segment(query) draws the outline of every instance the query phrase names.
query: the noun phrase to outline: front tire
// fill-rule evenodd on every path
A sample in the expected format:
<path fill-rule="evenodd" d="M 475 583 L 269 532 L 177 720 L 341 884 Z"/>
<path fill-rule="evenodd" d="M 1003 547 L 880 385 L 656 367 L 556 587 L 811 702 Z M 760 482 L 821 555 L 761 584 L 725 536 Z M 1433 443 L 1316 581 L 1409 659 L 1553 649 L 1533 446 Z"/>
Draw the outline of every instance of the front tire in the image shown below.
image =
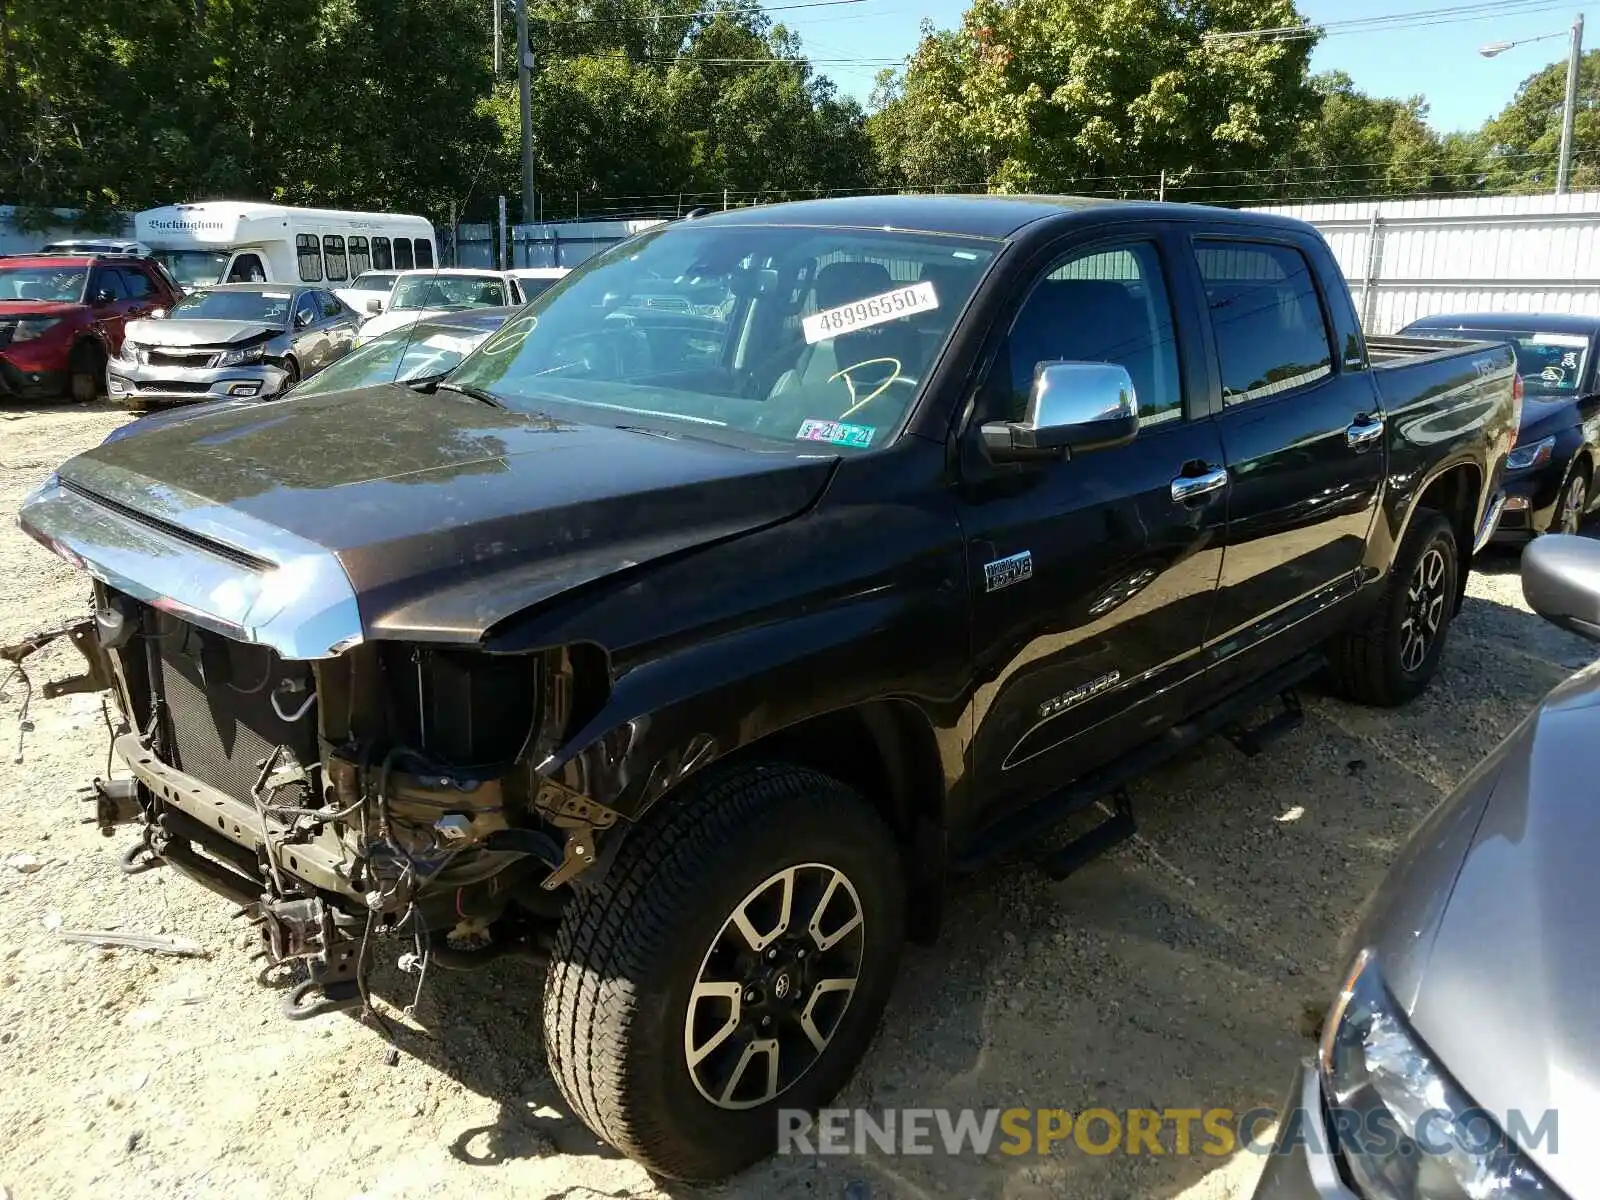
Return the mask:
<path fill-rule="evenodd" d="M 1423 509 L 1416 512 L 1389 575 L 1381 600 L 1364 625 L 1334 637 L 1327 649 L 1334 690 L 1347 699 L 1369 705 L 1393 708 L 1414 698 L 1426 688 L 1437 669 L 1456 604 L 1460 566 L 1455 533 L 1449 521 L 1437 511 Z"/>
<path fill-rule="evenodd" d="M 73 348 L 69 361 L 69 393 L 72 400 L 78 403 L 91 403 L 98 398 L 104 385 L 106 366 L 106 356 L 96 342 L 86 341 Z"/>
<path fill-rule="evenodd" d="M 780 1109 L 814 1110 L 837 1094 L 867 1049 L 890 993 L 904 931 L 904 885 L 898 848 L 878 814 L 848 787 L 814 770 L 783 763 L 713 769 L 630 832 L 603 878 L 575 895 L 563 917 L 544 992 L 544 1036 L 552 1074 L 571 1107 L 596 1134 L 656 1174 L 693 1181 L 721 1180 L 771 1153 L 778 1139 Z"/>
<path fill-rule="evenodd" d="M 1572 466 L 1570 475 L 1559 496 L 1549 531 L 1565 534 L 1578 534 L 1585 518 L 1589 499 L 1588 484 L 1588 473 L 1581 459 Z"/>

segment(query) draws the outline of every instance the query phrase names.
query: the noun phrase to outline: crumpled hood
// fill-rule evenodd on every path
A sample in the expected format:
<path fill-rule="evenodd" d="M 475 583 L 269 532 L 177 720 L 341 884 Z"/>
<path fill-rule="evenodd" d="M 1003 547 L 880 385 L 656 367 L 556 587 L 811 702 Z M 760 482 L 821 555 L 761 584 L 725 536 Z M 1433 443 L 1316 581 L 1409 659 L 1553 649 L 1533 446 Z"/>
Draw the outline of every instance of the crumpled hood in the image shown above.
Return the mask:
<path fill-rule="evenodd" d="M 1600 1156 L 1582 1149 L 1583 1134 L 1600 1122 L 1600 940 L 1594 927 L 1600 908 L 1600 809 L 1592 785 L 1600 771 L 1600 667 L 1591 667 L 1558 688 L 1512 741 L 1417 974 L 1410 1019 L 1418 1033 L 1470 1098 L 1503 1120 L 1515 1110 L 1532 1131 L 1548 1109 L 1558 1112 L 1558 1154 L 1547 1144 L 1527 1151 L 1567 1196 L 1600 1195 Z M 1430 929 L 1397 929 L 1395 937 L 1417 937 L 1426 948 Z"/>
<path fill-rule="evenodd" d="M 785 519 L 807 508 L 824 486 L 835 460 L 766 453 L 498 409 L 447 393 L 424 397 L 405 387 L 382 385 L 214 412 L 105 443 L 63 464 L 57 476 L 75 496 L 101 498 L 114 510 L 274 563 L 273 530 L 283 531 L 294 546 L 332 555 L 353 589 L 364 637 L 475 642 L 496 622 L 580 584 L 658 557 Z M 49 543 L 49 513 L 24 506 L 23 525 Z M 151 574 L 172 573 L 172 564 L 151 563 Z"/>
<path fill-rule="evenodd" d="M 284 328 L 258 322 L 205 319 L 142 319 L 127 322 L 124 338 L 143 345 L 169 347 L 216 346 L 237 344 L 284 332 Z"/>

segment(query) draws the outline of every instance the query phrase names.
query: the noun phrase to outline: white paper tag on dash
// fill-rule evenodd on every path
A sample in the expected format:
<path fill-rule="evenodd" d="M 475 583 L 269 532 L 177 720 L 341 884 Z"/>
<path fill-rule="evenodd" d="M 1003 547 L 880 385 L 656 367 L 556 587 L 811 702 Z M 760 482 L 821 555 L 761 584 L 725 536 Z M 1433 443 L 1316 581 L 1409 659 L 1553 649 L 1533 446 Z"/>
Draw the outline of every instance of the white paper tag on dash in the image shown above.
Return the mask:
<path fill-rule="evenodd" d="M 891 321 L 910 314 L 937 309 L 940 304 L 932 282 L 918 282 L 804 317 L 802 324 L 806 344 L 813 344 L 829 338 Z"/>
<path fill-rule="evenodd" d="M 1534 334 L 1530 341 L 1536 345 L 1548 345 L 1584 348 L 1588 347 L 1589 339 L 1587 335 L 1564 334 L 1539 332 Z"/>

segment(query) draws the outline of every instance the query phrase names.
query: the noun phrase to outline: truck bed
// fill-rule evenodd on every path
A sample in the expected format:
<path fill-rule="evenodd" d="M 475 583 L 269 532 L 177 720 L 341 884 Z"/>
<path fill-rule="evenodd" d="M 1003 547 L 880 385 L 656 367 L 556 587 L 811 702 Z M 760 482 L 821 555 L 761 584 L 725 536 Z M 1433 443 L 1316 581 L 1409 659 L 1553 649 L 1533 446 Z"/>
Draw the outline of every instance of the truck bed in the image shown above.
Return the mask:
<path fill-rule="evenodd" d="M 1391 367 L 1399 363 L 1412 363 L 1422 357 L 1455 355 L 1471 348 L 1490 350 L 1500 343 L 1484 340 L 1387 335 L 1365 337 L 1369 361 L 1376 370 Z"/>

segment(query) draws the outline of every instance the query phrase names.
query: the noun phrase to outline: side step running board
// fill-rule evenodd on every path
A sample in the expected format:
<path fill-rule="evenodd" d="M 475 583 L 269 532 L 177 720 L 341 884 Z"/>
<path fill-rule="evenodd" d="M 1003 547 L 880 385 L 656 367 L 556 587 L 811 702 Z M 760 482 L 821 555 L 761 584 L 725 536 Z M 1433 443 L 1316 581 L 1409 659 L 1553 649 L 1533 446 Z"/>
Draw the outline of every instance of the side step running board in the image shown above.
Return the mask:
<path fill-rule="evenodd" d="M 1300 726 L 1304 720 L 1303 709 L 1297 693 L 1290 687 L 1282 691 L 1279 697 L 1283 706 L 1282 711 L 1254 726 L 1246 728 L 1235 722 L 1222 729 L 1223 736 L 1246 757 L 1255 757 L 1269 744 Z"/>
<path fill-rule="evenodd" d="M 978 836 L 964 854 L 951 865 L 955 873 L 974 871 L 1004 854 L 1027 846 L 1069 817 L 1124 789 L 1131 781 L 1216 734 L 1235 730 L 1250 749 L 1240 748 L 1251 755 L 1272 738 L 1281 736 L 1302 719 L 1298 697 L 1283 700 L 1287 710 L 1249 731 L 1241 728 L 1238 721 L 1275 697 L 1293 697 L 1293 689 L 1325 666 L 1325 658 L 1318 652 L 1295 659 L 1186 722 L 1180 723 L 1116 760 L 1013 815 L 1002 818 Z M 1083 836 L 1096 840 L 1086 847 L 1096 855 L 1130 837 L 1135 829 L 1131 804 L 1126 805 L 1125 822 L 1120 798 L 1118 814 Z M 1076 843 L 1070 843 L 1046 859 L 1047 871 L 1073 859 L 1069 852 Z M 1081 860 L 1066 870 L 1083 865 Z"/>
<path fill-rule="evenodd" d="M 1085 833 L 1040 859 L 1039 865 L 1049 877 L 1059 881 L 1124 842 L 1134 837 L 1137 832 L 1137 824 L 1133 813 L 1131 799 L 1125 789 L 1118 789 L 1114 796 L 1114 813 Z"/>

